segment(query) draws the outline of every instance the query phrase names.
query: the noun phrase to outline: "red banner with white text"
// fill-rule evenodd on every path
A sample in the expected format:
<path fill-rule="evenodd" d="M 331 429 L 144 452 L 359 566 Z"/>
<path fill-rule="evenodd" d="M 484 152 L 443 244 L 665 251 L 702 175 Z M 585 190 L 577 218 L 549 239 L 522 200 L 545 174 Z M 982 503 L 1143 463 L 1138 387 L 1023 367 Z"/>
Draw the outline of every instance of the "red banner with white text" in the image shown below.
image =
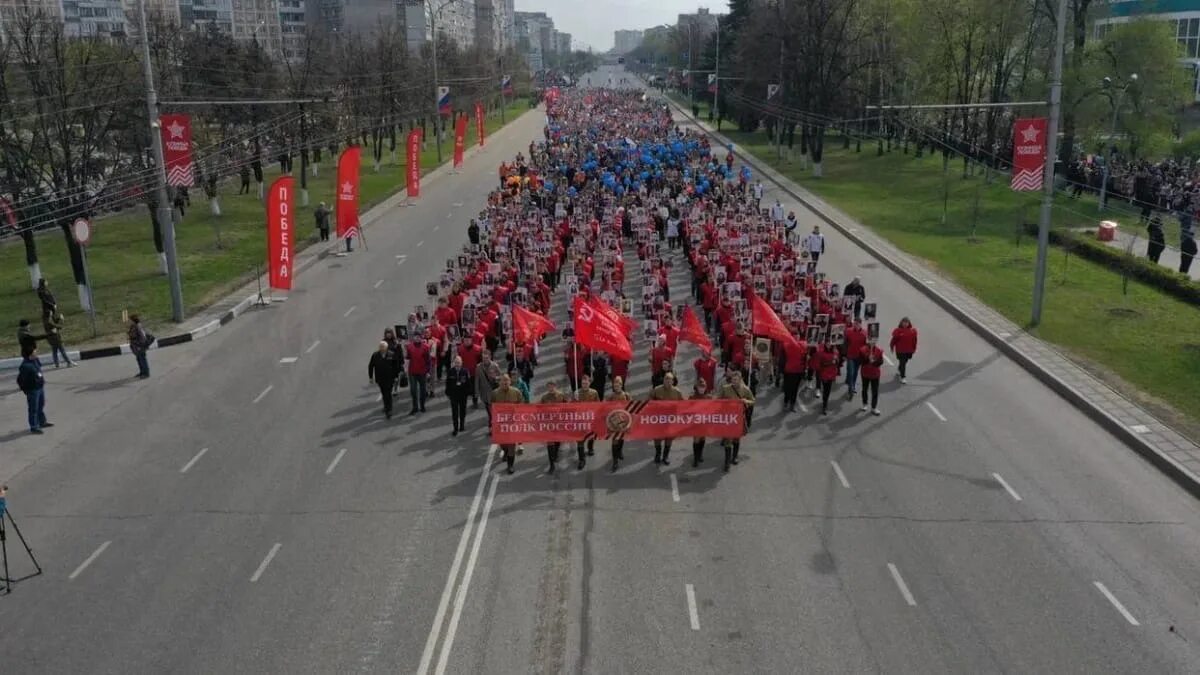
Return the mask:
<path fill-rule="evenodd" d="M 453 168 L 462 167 L 465 148 L 465 136 L 467 128 L 468 119 L 466 113 L 459 115 L 455 121 L 453 155 Z"/>
<path fill-rule="evenodd" d="M 335 214 L 337 228 L 336 232 L 339 239 L 357 235 L 359 223 L 358 203 L 359 189 L 359 172 L 361 164 L 361 147 L 351 145 L 344 150 L 338 161 L 337 173 Z"/>
<path fill-rule="evenodd" d="M 406 183 L 407 197 L 412 198 L 420 197 L 420 170 L 421 132 L 419 128 L 414 128 L 408 134 L 406 146 Z"/>
<path fill-rule="evenodd" d="M 167 170 L 167 185 L 177 187 L 191 187 L 194 183 L 194 173 L 191 144 L 190 116 L 184 114 L 160 114 L 160 131 L 162 138 L 165 165 Z"/>
<path fill-rule="evenodd" d="M 268 243 L 268 252 L 269 288 L 289 291 L 292 287 L 294 240 L 294 177 L 285 175 L 278 178 L 271 184 L 267 197 Z"/>
<path fill-rule="evenodd" d="M 1025 118 L 1016 120 L 1014 125 L 1013 152 L 1013 172 L 1011 180 L 1011 188 L 1016 191 L 1036 191 L 1043 187 L 1045 157 L 1046 151 L 1046 136 L 1047 118 Z"/>
<path fill-rule="evenodd" d="M 481 147 L 485 145 L 485 134 L 486 130 L 485 123 L 485 110 L 482 102 L 475 102 L 475 116 L 478 145 Z"/>
<path fill-rule="evenodd" d="M 580 402 L 556 404 L 518 404 L 492 403 L 491 441 L 497 444 L 541 442 L 562 442 L 618 438 L 633 440 L 647 440 L 685 437 L 738 438 L 744 435 L 745 412 L 742 401 L 727 399 L 673 401 L 632 401 Z"/>

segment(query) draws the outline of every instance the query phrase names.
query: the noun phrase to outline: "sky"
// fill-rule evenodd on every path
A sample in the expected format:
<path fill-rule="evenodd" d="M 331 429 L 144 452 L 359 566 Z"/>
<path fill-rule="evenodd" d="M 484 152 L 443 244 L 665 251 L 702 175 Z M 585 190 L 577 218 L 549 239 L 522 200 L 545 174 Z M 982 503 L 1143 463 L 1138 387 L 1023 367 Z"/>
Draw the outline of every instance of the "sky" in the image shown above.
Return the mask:
<path fill-rule="evenodd" d="M 664 24 L 675 24 L 679 13 L 694 13 L 698 7 L 707 7 L 713 13 L 725 13 L 729 10 L 727 0 L 515 0 L 516 11 L 543 11 L 553 20 L 557 30 L 572 34 L 573 48 L 580 48 L 581 42 L 599 52 L 613 48 L 613 31 L 624 29 L 644 29 Z"/>

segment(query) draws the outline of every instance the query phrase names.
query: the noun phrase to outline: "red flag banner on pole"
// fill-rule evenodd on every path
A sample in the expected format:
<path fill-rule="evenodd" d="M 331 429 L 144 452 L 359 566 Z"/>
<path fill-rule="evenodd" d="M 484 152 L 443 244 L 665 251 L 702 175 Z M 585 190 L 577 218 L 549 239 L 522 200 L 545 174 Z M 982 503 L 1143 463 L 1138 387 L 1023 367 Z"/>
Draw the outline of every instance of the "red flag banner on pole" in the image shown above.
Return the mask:
<path fill-rule="evenodd" d="M 359 223 L 358 205 L 359 193 L 359 174 L 361 163 L 361 147 L 351 146 L 345 149 L 339 158 L 337 170 L 335 217 L 336 217 L 337 237 L 341 239 L 357 235 Z"/>
<path fill-rule="evenodd" d="M 292 287 L 294 238 L 293 234 L 294 224 L 294 177 L 285 175 L 276 179 L 269 188 L 267 203 L 268 237 L 268 254 L 269 288 L 289 291 Z"/>
<path fill-rule="evenodd" d="M 512 309 L 512 318 L 514 337 L 515 341 L 525 343 L 535 342 L 556 328 L 553 322 L 541 315 L 518 306 L 514 305 Z"/>
<path fill-rule="evenodd" d="M 492 404 L 491 440 L 497 444 L 577 441 L 595 438 L 604 439 L 618 437 L 631 440 L 645 440 L 687 437 L 738 438 L 744 436 L 744 407 L 741 401 L 730 399 L 701 399 L 682 401 L 634 401 L 578 402 L 559 404 Z"/>
<path fill-rule="evenodd" d="M 420 147 L 421 133 L 419 128 L 415 128 L 408 133 L 406 148 L 406 184 L 407 196 L 412 199 L 420 196 Z"/>
<path fill-rule="evenodd" d="M 685 306 L 683 312 L 679 337 L 680 340 L 692 343 L 706 353 L 711 353 L 712 349 L 712 344 L 707 334 L 699 322 L 691 306 Z"/>
<path fill-rule="evenodd" d="M 591 296 L 587 302 L 597 311 L 605 314 L 609 319 L 622 327 L 627 338 L 632 336 L 634 331 L 637 327 L 636 321 L 620 312 L 601 299 L 595 296 Z"/>
<path fill-rule="evenodd" d="M 1047 118 L 1025 118 L 1016 120 L 1014 125 L 1013 152 L 1013 172 L 1011 180 L 1011 188 L 1015 191 L 1035 191 L 1043 188 L 1043 182 L 1046 147 L 1046 136 Z"/>
<path fill-rule="evenodd" d="M 764 336 L 777 341 L 785 345 L 789 344 L 795 339 L 779 317 L 766 301 L 754 294 L 751 298 L 751 320 L 754 336 Z"/>
<path fill-rule="evenodd" d="M 455 122 L 454 134 L 453 167 L 456 168 L 462 166 L 465 147 L 465 137 L 468 119 L 466 113 L 459 115 Z"/>
<path fill-rule="evenodd" d="M 623 331 L 623 327 L 619 321 L 615 321 L 607 314 L 599 311 L 581 298 L 576 297 L 573 308 L 575 341 L 591 350 L 603 352 L 622 360 L 632 360 L 632 346 Z"/>
<path fill-rule="evenodd" d="M 194 175 L 191 142 L 190 116 L 182 114 L 160 114 L 160 131 L 162 138 L 168 185 L 178 187 L 189 187 L 194 185 Z"/>
<path fill-rule="evenodd" d="M 475 102 L 475 116 L 478 144 L 481 147 L 485 145 L 485 134 L 486 130 L 485 121 L 485 110 L 482 102 Z"/>

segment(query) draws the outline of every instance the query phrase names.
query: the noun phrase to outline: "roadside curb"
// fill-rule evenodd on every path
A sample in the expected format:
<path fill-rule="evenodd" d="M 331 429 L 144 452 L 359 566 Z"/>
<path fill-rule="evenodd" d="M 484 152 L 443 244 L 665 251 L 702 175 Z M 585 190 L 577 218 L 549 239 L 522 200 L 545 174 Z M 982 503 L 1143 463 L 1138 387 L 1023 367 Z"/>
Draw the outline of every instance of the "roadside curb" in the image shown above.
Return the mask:
<path fill-rule="evenodd" d="M 201 320 L 205 317 L 212 317 L 198 327 L 186 332 L 156 339 L 149 349 L 159 349 L 196 341 L 214 333 L 248 311 L 255 303 L 259 296 L 257 291 L 222 313 L 200 314 Z M 361 215 L 360 228 L 364 230 L 377 222 L 390 210 L 409 201 L 405 190 L 402 186 L 396 192 L 384 198 Z M 318 244 L 313 244 L 299 254 L 293 275 L 298 276 L 317 262 L 333 256 L 341 245 L 341 239 L 322 249 Z M 69 358 L 76 362 L 132 354 L 128 343 L 67 352 Z M 454 174 L 453 162 L 448 159 L 439 166 L 421 177 L 423 183 Z M 252 279 L 214 305 L 246 293 L 247 289 L 259 283 L 265 283 L 266 275 L 256 279 Z M 0 359 L 0 371 L 17 369 L 23 360 L 20 356 Z M 494 132 L 489 138 L 503 131 L 527 114 L 539 112 L 540 106 L 520 113 Z M 486 150 L 488 145 L 476 145 L 464 152 L 464 161 Z M 286 301 L 286 296 L 269 299 L 268 305 Z"/>
<path fill-rule="evenodd" d="M 1144 439 L 1090 399 L 1011 343 L 1021 337 L 1037 340 L 1023 331 L 1006 337 L 994 331 L 899 262 L 857 233 L 857 228 L 848 227 L 811 200 L 789 187 L 790 180 L 753 155 L 735 150 L 734 154 L 757 170 L 778 187 L 835 230 L 876 259 L 1012 360 L 1111 434 L 1130 447 L 1194 497 L 1200 498 L 1200 476 Z M 732 143 L 727 137 L 708 128 L 672 99 L 664 95 L 666 101 L 699 129 L 726 146 Z"/>

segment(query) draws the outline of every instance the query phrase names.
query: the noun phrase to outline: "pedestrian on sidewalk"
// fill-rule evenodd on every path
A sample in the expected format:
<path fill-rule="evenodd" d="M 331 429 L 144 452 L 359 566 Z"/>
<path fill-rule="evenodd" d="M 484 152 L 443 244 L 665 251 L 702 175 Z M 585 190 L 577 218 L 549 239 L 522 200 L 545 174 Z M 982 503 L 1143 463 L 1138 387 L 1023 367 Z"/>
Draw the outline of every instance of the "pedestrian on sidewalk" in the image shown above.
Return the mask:
<path fill-rule="evenodd" d="M 907 365 L 917 350 L 918 333 L 908 317 L 904 317 L 893 331 L 890 343 L 890 350 L 897 356 L 898 364 L 898 375 L 902 384 L 906 384 L 906 373 Z"/>
<path fill-rule="evenodd" d="M 398 374 L 398 366 L 396 362 L 395 353 L 391 348 L 387 340 L 379 342 L 377 351 L 372 354 L 368 366 L 368 379 L 379 387 L 385 417 L 391 420 L 393 407 L 393 386 Z"/>
<path fill-rule="evenodd" d="M 52 351 L 52 356 L 55 368 L 59 368 L 59 356 L 61 355 L 65 362 L 67 367 L 73 367 L 73 364 L 68 355 L 63 345 L 61 332 L 64 324 L 64 318 L 62 314 L 57 312 L 53 312 L 43 316 L 43 325 L 46 335 L 46 340 Z"/>
<path fill-rule="evenodd" d="M 325 242 L 329 241 L 330 237 L 330 211 L 325 202 L 320 202 L 318 206 L 313 212 L 316 227 L 318 231 L 320 241 Z"/>
<path fill-rule="evenodd" d="M 462 357 L 457 355 L 452 358 L 451 366 L 447 372 L 445 380 L 446 394 L 451 406 L 453 429 L 452 436 L 456 436 L 460 432 L 465 431 L 465 421 L 467 401 L 473 388 L 473 382 L 469 372 L 464 366 Z"/>
<path fill-rule="evenodd" d="M 884 359 L 883 352 L 872 339 L 859 351 L 859 359 L 862 364 L 861 372 L 862 376 L 862 411 L 867 412 L 869 408 L 874 416 L 881 415 L 878 405 L 879 387 Z M 870 406 L 868 409 L 868 393 L 870 393 Z"/>
<path fill-rule="evenodd" d="M 28 319 L 20 319 L 18 327 L 17 336 L 18 344 L 21 350 L 31 349 L 36 347 L 37 341 L 46 339 L 47 335 L 35 335 L 32 331 L 31 324 Z"/>
<path fill-rule="evenodd" d="M 137 362 L 139 371 L 137 377 L 144 380 L 150 376 L 147 352 L 155 340 L 154 336 L 145 330 L 141 323 L 140 315 L 135 313 L 129 316 L 128 337 L 130 350 L 134 355 Z"/>
<path fill-rule="evenodd" d="M 1148 243 L 1147 256 L 1150 261 L 1156 264 L 1159 263 L 1160 257 L 1165 248 L 1165 238 L 1162 221 L 1160 216 L 1156 214 L 1151 218 L 1147 227 L 1148 235 Z"/>
<path fill-rule="evenodd" d="M 1184 275 L 1189 275 L 1190 267 L 1197 252 L 1197 245 L 1194 236 L 1194 232 L 1190 223 L 1186 229 L 1181 229 L 1181 242 L 1180 246 L 1181 256 L 1181 260 L 1179 272 Z"/>
<path fill-rule="evenodd" d="M 40 361 L 37 357 L 36 345 L 30 348 L 22 348 L 22 362 L 19 367 L 17 381 L 18 387 L 26 396 L 28 412 L 28 421 L 30 433 L 38 435 L 43 433 L 42 429 L 55 426 L 48 422 L 44 411 L 45 405 L 44 380 Z"/>

